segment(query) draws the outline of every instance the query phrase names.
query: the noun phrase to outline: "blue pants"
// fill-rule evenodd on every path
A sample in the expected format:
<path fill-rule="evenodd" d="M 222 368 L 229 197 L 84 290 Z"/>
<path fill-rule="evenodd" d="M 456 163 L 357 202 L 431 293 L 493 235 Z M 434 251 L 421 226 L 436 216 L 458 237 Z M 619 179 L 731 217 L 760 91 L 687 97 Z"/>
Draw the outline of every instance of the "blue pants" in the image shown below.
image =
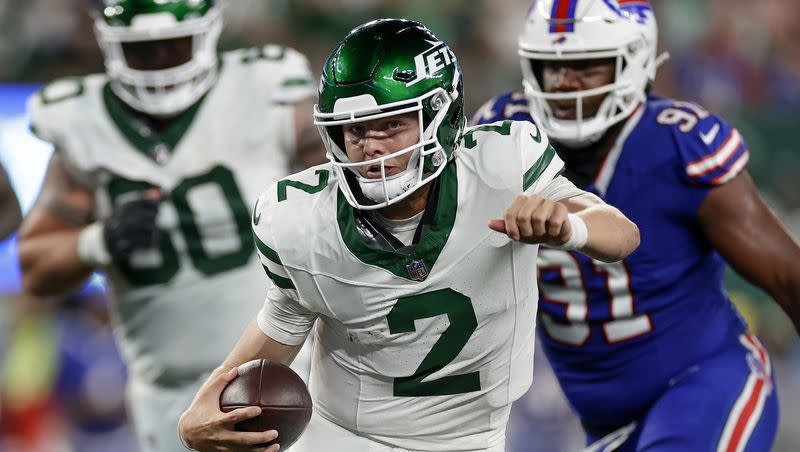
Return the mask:
<path fill-rule="evenodd" d="M 598 451 L 613 450 L 621 452 L 752 452 L 769 451 L 774 440 L 778 423 L 778 403 L 769 356 L 754 335 L 744 334 L 739 337 L 740 344 L 694 365 L 671 381 L 669 389 L 658 398 L 644 416 L 636 420 L 636 427 L 617 449 L 591 448 Z M 614 430 L 587 432 L 587 444 L 599 446 Z"/>

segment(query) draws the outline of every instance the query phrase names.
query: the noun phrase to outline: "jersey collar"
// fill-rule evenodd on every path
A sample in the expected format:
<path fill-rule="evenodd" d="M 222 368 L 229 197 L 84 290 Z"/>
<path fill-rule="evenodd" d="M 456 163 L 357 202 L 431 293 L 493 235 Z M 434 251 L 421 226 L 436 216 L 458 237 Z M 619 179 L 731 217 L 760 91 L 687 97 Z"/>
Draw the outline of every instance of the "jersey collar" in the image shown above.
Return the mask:
<path fill-rule="evenodd" d="M 594 181 L 589 188 L 596 192 L 601 197 L 605 196 L 616 169 L 616 166 L 625 144 L 628 138 L 638 124 L 645 110 L 645 104 L 641 103 L 627 120 L 614 143 L 606 156 Z"/>
<path fill-rule="evenodd" d="M 431 271 L 450 235 L 455 221 L 457 206 L 457 173 L 455 161 L 447 165 L 437 179 L 440 186 L 436 209 L 432 224 L 423 233 L 418 243 L 406 253 L 399 250 L 378 249 L 369 246 L 356 229 L 354 214 L 354 209 L 347 201 L 339 189 L 337 197 L 337 217 L 340 233 L 347 248 L 363 263 L 382 268 L 401 278 L 419 281 L 425 280 Z"/>
<path fill-rule="evenodd" d="M 103 101 L 111 119 L 125 138 L 138 150 L 143 154 L 159 163 L 163 163 L 162 157 L 171 154 L 192 123 L 206 96 L 204 96 L 189 108 L 175 117 L 170 125 L 164 131 L 159 132 L 150 127 L 142 116 L 133 111 L 112 92 L 110 80 L 103 88 Z"/>

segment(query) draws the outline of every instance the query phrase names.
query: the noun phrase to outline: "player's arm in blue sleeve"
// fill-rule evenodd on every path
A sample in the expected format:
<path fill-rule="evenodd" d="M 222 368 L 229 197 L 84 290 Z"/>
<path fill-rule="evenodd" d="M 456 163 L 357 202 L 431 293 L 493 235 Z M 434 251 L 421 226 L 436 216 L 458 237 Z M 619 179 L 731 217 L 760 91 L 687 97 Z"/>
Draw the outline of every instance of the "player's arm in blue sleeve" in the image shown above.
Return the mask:
<path fill-rule="evenodd" d="M 697 216 L 707 238 L 732 267 L 747 280 L 765 290 L 782 308 L 794 324 L 796 331 L 800 334 L 800 244 L 764 202 L 748 173 L 743 170 L 728 182 L 712 189 L 701 205 Z"/>
<path fill-rule="evenodd" d="M 681 171 L 685 182 L 703 192 L 698 206 L 692 206 L 707 238 L 733 268 L 744 277 L 770 294 L 788 315 L 796 329 L 800 333 L 800 244 L 764 202 L 746 170 L 749 154 L 747 143 L 739 132 L 727 122 L 692 103 L 676 102 L 674 106 L 661 112 L 658 117 L 658 123 L 672 125 L 673 139 L 677 146 L 682 166 Z"/>

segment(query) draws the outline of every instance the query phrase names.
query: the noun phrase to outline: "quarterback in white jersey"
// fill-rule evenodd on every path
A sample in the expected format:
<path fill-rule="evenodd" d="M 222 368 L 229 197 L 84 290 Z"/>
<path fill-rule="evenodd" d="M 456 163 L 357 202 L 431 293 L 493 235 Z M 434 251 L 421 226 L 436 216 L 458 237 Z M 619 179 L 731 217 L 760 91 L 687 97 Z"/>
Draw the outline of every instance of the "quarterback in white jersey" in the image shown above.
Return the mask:
<path fill-rule="evenodd" d="M 257 356 L 287 362 L 316 324 L 310 384 L 315 409 L 311 424 L 291 450 L 304 451 L 430 450 L 435 451 L 503 450 L 510 404 L 531 385 L 537 290 L 534 274 L 538 242 L 575 248 L 606 260 L 618 259 L 632 251 L 638 242 L 638 229 L 621 214 L 560 176 L 564 166 L 545 136 L 533 124 L 511 121 L 464 130 L 462 81 L 454 54 L 425 27 L 413 21 L 384 19 L 355 28 L 340 44 L 325 64 L 315 116 L 331 161 L 273 183 L 260 197 L 253 216 L 256 243 L 265 271 L 274 282 L 261 311 L 223 365 L 209 380 L 181 420 L 181 432 L 188 445 L 206 451 L 275 439 L 275 432 L 247 433 L 226 431 L 231 420 L 258 412 L 249 408 L 223 415 L 215 404 L 221 388 L 236 372 L 224 373 L 234 366 Z"/>
<path fill-rule="evenodd" d="M 264 185 L 285 175 L 300 153 L 315 147 L 322 158 L 322 144 L 308 115 L 314 86 L 306 58 L 294 50 L 275 45 L 217 54 L 216 44 L 221 25 L 220 8 L 210 1 L 120 1 L 105 9 L 95 24 L 106 58 L 107 74 L 57 80 L 30 98 L 29 107 L 33 131 L 56 146 L 41 196 L 22 227 L 19 250 L 26 289 L 37 294 L 59 293 L 77 285 L 97 267 L 106 270 L 113 289 L 116 333 L 130 369 L 129 393 L 133 417 L 145 450 L 174 451 L 183 449 L 176 434 L 178 418 L 204 380 L 233 347 L 242 330 L 259 309 L 267 285 L 253 246 L 250 224 L 251 210 Z"/>

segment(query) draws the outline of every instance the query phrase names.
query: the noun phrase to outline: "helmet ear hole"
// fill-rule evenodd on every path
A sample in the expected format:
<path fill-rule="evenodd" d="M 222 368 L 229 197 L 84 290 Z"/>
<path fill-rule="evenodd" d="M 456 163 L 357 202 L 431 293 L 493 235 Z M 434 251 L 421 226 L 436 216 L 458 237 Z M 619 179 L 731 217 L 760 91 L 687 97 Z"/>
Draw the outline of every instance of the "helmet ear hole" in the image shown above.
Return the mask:
<path fill-rule="evenodd" d="M 533 74 L 537 81 L 540 86 L 544 86 L 542 78 L 543 64 L 542 60 L 528 59 L 528 63 Z"/>
<path fill-rule="evenodd" d="M 342 151 L 346 153 L 346 150 L 344 142 L 344 137 L 343 130 L 342 126 L 328 126 L 327 129 L 329 135 L 331 139 Z"/>

